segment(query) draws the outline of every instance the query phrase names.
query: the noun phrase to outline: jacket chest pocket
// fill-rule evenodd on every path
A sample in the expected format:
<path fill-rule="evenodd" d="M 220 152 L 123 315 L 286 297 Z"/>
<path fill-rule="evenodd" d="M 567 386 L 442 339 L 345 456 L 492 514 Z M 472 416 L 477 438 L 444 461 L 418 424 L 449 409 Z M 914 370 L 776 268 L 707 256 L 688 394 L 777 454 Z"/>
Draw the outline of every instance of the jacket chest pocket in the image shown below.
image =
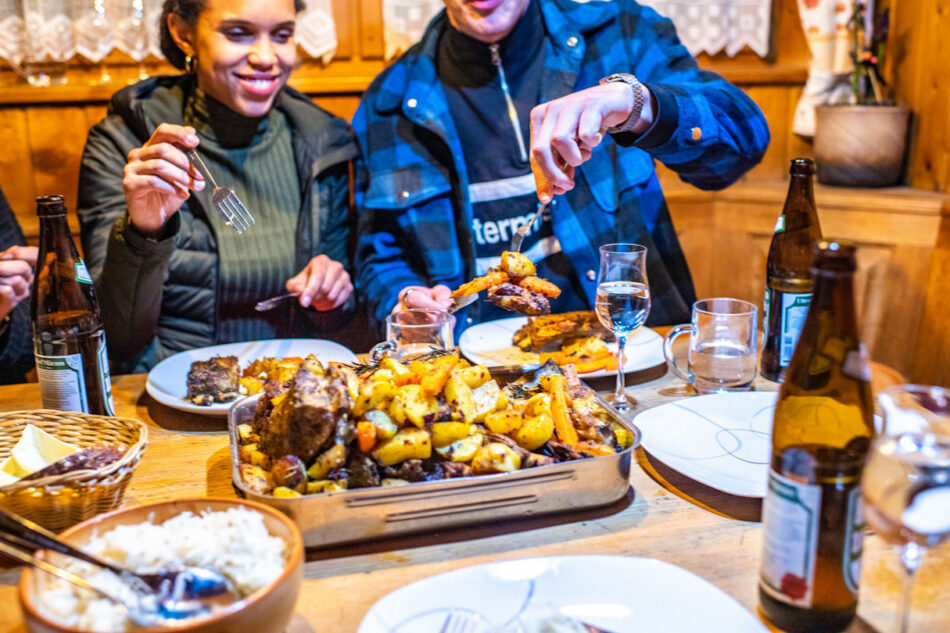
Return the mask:
<path fill-rule="evenodd" d="M 640 149 L 629 147 L 624 148 L 610 142 L 603 144 L 592 153 L 591 157 L 580 169 L 580 178 L 585 181 L 598 207 L 605 212 L 614 213 L 618 210 L 622 192 L 630 188 L 643 186 L 654 176 L 654 165 L 651 156 Z"/>
<path fill-rule="evenodd" d="M 433 282 L 453 280 L 462 276 L 464 267 L 459 247 L 451 184 L 445 174 L 438 167 L 426 162 L 419 162 L 406 165 L 373 171 L 364 201 L 365 209 L 377 214 L 393 213 L 393 218 L 387 224 L 391 226 L 395 222 L 401 235 L 406 258 L 421 276 Z"/>

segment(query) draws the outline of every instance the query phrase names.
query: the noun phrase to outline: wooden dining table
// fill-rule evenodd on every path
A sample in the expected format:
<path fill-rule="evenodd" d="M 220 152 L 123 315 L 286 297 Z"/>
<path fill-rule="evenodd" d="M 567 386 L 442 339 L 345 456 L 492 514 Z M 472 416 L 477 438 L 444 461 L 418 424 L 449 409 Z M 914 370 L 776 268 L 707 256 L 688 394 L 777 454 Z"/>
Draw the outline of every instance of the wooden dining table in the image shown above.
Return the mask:
<path fill-rule="evenodd" d="M 715 585 L 759 617 L 757 586 L 762 536 L 760 499 L 732 496 L 686 478 L 638 447 L 626 496 L 612 505 L 598 509 L 464 527 L 380 541 L 308 551 L 304 571 L 305 580 L 288 633 L 343 633 L 356 631 L 369 608 L 389 592 L 429 576 L 477 564 L 528 557 L 566 555 L 616 555 L 654 558 L 682 567 Z M 145 391 L 146 375 L 117 376 L 113 391 L 117 415 L 142 419 L 149 426 L 149 443 L 124 497 L 125 506 L 195 496 L 233 497 L 226 419 L 178 412 L 155 401 Z M 848 632 L 895 633 L 903 574 L 895 552 L 872 534 L 865 541 L 858 616 Z M 912 633 L 950 632 L 950 546 L 927 553 L 913 592 Z M 660 366 L 639 376 L 640 383 L 627 388 L 637 411 L 695 394 Z M 26 630 L 16 595 L 20 569 L 0 567 L 0 633 L 19 633 Z M 0 386 L 0 411 L 39 408 L 41 403 L 38 384 Z M 656 608 L 690 608 L 674 594 Z M 754 389 L 774 390 L 777 384 L 759 380 Z"/>

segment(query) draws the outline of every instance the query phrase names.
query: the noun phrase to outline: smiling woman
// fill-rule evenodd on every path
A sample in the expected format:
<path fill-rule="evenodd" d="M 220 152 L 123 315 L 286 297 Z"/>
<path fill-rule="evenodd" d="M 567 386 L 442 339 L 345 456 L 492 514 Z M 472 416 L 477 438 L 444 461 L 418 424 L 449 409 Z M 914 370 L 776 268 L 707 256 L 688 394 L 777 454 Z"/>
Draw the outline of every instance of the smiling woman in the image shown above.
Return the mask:
<path fill-rule="evenodd" d="M 161 24 L 162 50 L 173 64 L 196 74 L 198 85 L 210 96 L 237 112 L 249 117 L 263 116 L 270 108 L 278 92 L 286 83 L 296 58 L 294 35 L 296 12 L 304 8 L 301 0 L 172 0 L 164 4 L 164 19 Z"/>
<path fill-rule="evenodd" d="M 182 75 L 150 78 L 114 94 L 107 118 L 90 130 L 80 172 L 79 213 L 86 259 L 97 285 L 115 371 L 143 371 L 175 352 L 219 343 L 290 337 L 334 338 L 338 328 L 348 320 L 353 288 L 347 268 L 347 161 L 356 155 L 356 147 L 346 122 L 328 113 L 286 85 L 297 56 L 294 35 L 297 13 L 304 5 L 294 0 L 165 0 L 161 21 L 161 48 L 171 63 L 186 72 Z M 186 155 L 191 149 L 200 156 L 214 180 L 233 190 L 257 220 L 253 227 L 239 236 L 213 211 L 211 189 Z M 256 301 L 289 292 L 300 297 L 267 313 L 252 310 Z"/>

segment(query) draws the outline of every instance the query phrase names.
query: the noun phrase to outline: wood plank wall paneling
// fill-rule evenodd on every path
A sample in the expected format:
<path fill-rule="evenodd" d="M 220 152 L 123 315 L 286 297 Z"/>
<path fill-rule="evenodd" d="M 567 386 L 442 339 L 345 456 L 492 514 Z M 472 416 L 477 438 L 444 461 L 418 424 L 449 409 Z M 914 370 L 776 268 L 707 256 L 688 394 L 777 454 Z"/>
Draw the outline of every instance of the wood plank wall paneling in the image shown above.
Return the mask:
<path fill-rule="evenodd" d="M 911 184 L 916 187 L 947 192 L 950 188 L 950 80 L 946 72 L 950 47 L 946 34 L 950 28 L 950 0 L 890 0 L 892 15 L 892 28 L 888 51 L 887 75 L 892 84 L 896 98 L 909 106 L 914 114 L 909 168 Z"/>

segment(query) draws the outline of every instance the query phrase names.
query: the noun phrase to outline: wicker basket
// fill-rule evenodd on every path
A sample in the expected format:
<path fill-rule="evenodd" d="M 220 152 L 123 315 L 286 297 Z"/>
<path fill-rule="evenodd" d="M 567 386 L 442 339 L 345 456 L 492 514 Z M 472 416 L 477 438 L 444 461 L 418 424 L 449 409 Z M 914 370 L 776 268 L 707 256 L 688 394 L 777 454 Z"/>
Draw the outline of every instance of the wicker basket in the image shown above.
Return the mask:
<path fill-rule="evenodd" d="M 0 507 L 29 519 L 53 531 L 58 531 L 98 514 L 116 508 L 121 502 L 126 488 L 147 444 L 147 427 L 143 422 L 129 418 L 100 416 L 51 410 L 7 411 L 0 415 L 0 461 L 9 456 L 27 424 L 32 424 L 61 440 L 83 449 L 98 444 L 124 445 L 127 449 L 121 458 L 100 469 L 75 471 L 71 473 L 16 483 L 0 488 Z"/>

